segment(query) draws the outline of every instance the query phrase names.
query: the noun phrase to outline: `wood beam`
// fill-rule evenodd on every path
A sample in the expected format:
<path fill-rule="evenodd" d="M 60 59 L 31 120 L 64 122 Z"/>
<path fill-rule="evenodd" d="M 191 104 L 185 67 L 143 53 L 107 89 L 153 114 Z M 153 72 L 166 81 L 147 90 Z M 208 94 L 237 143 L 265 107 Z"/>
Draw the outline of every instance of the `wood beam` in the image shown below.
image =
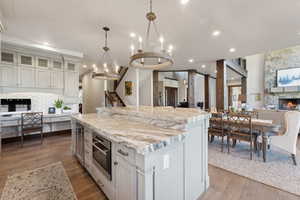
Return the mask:
<path fill-rule="evenodd" d="M 227 85 L 227 76 L 226 78 L 227 72 L 226 74 L 227 68 L 225 62 L 225 60 L 218 60 L 216 64 L 217 73 L 216 82 L 216 106 L 218 110 L 224 110 L 228 108 Z"/>
<path fill-rule="evenodd" d="M 155 70 L 153 72 L 153 106 L 159 106 L 159 83 L 158 76 L 159 72 Z"/>
<path fill-rule="evenodd" d="M 241 94 L 243 98 L 241 99 L 243 99 L 242 103 L 247 103 L 247 77 L 242 77 L 241 80 Z"/>
<path fill-rule="evenodd" d="M 203 76 L 205 77 L 205 82 L 204 80 L 205 84 L 204 82 L 205 86 L 204 88 L 205 90 L 205 104 L 204 102 L 205 109 L 209 109 L 210 105 L 210 100 L 209 95 L 210 97 L 209 90 L 210 86 L 209 85 L 210 76 L 208 75 Z"/>

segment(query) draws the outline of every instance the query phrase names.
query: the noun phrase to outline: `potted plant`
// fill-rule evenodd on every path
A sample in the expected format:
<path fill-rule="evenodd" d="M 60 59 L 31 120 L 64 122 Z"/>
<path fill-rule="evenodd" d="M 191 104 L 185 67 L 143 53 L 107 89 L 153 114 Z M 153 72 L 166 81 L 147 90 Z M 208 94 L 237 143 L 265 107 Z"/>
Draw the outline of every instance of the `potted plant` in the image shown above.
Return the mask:
<path fill-rule="evenodd" d="M 66 113 L 71 113 L 72 111 L 72 109 L 70 107 L 66 106 L 63 107 L 63 112 Z"/>
<path fill-rule="evenodd" d="M 56 109 L 56 114 L 62 114 L 63 100 L 59 99 L 58 99 L 54 101 L 54 105 Z"/>

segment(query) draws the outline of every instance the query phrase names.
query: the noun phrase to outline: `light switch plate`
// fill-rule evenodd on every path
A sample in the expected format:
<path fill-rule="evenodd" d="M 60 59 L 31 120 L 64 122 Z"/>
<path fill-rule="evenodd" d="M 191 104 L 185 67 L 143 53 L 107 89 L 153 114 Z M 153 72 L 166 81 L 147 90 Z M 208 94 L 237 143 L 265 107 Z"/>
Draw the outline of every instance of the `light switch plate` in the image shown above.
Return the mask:
<path fill-rule="evenodd" d="M 168 169 L 170 166 L 170 158 L 169 154 L 165 154 L 163 157 L 163 169 Z"/>

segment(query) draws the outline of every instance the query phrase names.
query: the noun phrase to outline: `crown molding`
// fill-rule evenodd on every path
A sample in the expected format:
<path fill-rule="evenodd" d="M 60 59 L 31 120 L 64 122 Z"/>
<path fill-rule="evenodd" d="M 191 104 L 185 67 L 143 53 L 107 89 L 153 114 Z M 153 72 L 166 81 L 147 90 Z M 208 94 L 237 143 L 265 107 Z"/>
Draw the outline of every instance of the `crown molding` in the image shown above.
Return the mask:
<path fill-rule="evenodd" d="M 8 36 L 4 34 L 2 37 L 2 42 L 13 45 L 34 49 L 39 49 L 50 52 L 63 55 L 70 56 L 82 59 L 84 56 L 84 54 L 80 52 L 64 49 L 54 48 L 56 47 L 47 46 L 39 44 L 32 42 L 27 41 L 17 38 L 9 36 Z"/>

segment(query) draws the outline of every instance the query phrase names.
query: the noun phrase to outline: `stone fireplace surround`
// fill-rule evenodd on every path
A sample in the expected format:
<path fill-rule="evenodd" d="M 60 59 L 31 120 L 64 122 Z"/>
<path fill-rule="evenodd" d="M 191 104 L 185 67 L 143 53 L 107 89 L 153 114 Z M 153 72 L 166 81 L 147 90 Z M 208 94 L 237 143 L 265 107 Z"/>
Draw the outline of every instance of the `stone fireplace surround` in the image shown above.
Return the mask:
<path fill-rule="evenodd" d="M 300 87 L 282 88 L 282 92 L 270 92 L 272 88 L 277 88 L 277 70 L 282 69 L 291 68 L 295 68 L 300 67 L 300 46 L 295 46 L 297 47 L 293 47 L 279 50 L 266 53 L 265 56 L 265 65 L 264 69 L 265 85 L 265 96 L 264 94 L 265 105 L 274 105 L 278 109 L 283 109 L 280 104 L 285 102 L 283 100 L 289 99 L 296 103 L 300 100 Z"/>

